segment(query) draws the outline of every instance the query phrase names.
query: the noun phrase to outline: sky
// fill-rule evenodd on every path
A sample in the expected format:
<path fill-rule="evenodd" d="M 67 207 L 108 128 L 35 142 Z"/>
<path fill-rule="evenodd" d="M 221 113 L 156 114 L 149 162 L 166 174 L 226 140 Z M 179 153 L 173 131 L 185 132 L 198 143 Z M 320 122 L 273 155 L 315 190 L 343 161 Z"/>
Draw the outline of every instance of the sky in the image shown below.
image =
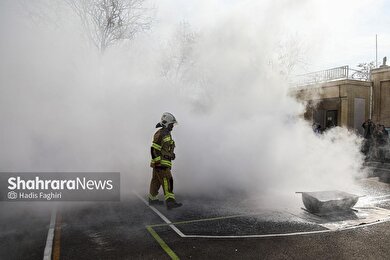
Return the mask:
<path fill-rule="evenodd" d="M 298 37 L 305 47 L 303 52 L 308 51 L 305 61 L 306 65 L 298 72 L 313 71 L 348 65 L 353 68 L 361 62 L 375 61 L 375 35 L 378 34 L 378 64 L 381 65 L 383 56 L 390 56 L 390 14 L 390 2 L 382 0 L 363 0 L 353 1 L 349 0 L 311 1 L 251 1 L 245 0 L 241 1 L 225 0 L 199 1 L 185 1 L 173 0 L 158 2 L 158 19 L 163 23 L 172 23 L 182 21 L 188 22 L 196 29 L 206 28 L 215 24 L 216 20 L 235 12 L 242 12 L 244 16 L 249 15 L 255 17 L 263 10 L 268 8 L 272 16 L 278 16 L 281 12 L 280 20 L 283 24 L 283 34 L 287 37 Z M 257 20 L 262 21 L 263 17 L 259 16 Z"/>
<path fill-rule="evenodd" d="M 390 9 L 390 5 L 389 1 L 374 1 L 354 10 L 354 8 L 349 20 L 340 23 L 339 26 L 343 27 L 347 23 L 351 23 L 346 26 L 347 30 L 341 30 L 335 37 L 327 48 L 329 56 L 322 57 L 322 59 L 317 66 L 328 66 L 349 65 L 353 66 L 361 62 L 370 61 L 375 61 L 375 34 L 378 38 L 378 65 L 382 64 L 382 57 L 390 55 L 390 34 L 388 29 L 390 25 L 390 18 L 389 13 Z"/>

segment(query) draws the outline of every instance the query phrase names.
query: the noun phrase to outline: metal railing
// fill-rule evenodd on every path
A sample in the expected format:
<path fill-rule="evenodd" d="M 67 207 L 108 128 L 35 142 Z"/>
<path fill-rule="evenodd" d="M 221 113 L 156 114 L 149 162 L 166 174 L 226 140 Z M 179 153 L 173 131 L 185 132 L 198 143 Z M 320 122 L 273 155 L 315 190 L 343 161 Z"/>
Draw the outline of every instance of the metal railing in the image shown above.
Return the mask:
<path fill-rule="evenodd" d="M 295 76 L 295 78 L 291 80 L 291 85 L 300 86 L 327 82 L 336 80 L 349 79 L 364 81 L 369 81 L 369 73 L 367 72 L 357 70 L 349 68 L 349 66 L 343 66 L 330 69 L 314 72 L 309 73 Z"/>

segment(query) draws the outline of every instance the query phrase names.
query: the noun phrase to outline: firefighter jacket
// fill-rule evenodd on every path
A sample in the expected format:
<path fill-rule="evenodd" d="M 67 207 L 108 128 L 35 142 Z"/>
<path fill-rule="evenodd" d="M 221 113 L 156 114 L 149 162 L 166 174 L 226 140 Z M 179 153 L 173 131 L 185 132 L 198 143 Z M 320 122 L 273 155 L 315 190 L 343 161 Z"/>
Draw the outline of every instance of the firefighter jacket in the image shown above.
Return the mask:
<path fill-rule="evenodd" d="M 151 154 L 152 158 L 150 166 L 153 168 L 172 168 L 172 162 L 175 158 L 174 150 L 175 144 L 171 136 L 170 132 L 165 128 L 161 128 L 156 132 L 154 136 L 153 141 L 151 148 Z"/>

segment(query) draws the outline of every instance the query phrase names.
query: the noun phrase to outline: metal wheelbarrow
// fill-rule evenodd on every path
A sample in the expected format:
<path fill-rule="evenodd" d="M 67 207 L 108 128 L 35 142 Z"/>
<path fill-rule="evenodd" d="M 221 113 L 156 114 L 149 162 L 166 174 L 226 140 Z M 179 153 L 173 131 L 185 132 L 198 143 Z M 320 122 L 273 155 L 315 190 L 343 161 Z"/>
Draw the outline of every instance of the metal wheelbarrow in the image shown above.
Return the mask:
<path fill-rule="evenodd" d="M 359 196 L 345 192 L 336 190 L 329 191 L 305 192 L 295 192 L 302 194 L 302 200 L 305 207 L 310 213 L 323 213 L 352 210 L 352 207 L 358 202 Z"/>

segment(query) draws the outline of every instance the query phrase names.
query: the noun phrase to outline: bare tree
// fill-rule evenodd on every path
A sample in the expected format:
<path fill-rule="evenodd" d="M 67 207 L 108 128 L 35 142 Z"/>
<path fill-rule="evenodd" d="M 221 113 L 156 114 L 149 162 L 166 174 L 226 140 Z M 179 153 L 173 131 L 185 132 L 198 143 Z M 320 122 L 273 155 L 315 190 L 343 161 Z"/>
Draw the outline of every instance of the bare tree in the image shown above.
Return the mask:
<path fill-rule="evenodd" d="M 150 29 L 153 19 L 151 13 L 153 9 L 145 6 L 146 0 L 65 0 L 80 18 L 86 33 L 91 42 L 103 53 L 108 47 L 124 40 L 133 39 L 137 33 Z"/>
<path fill-rule="evenodd" d="M 163 62 L 162 67 L 162 72 L 163 76 L 174 81 L 179 80 L 183 80 L 187 76 L 186 74 L 194 68 L 196 63 L 194 55 L 194 48 L 197 42 L 198 34 L 192 30 L 190 25 L 186 22 L 181 22 L 178 27 L 172 39 L 168 42 L 167 46 L 163 52 L 164 54 Z"/>
<path fill-rule="evenodd" d="M 203 52 L 201 50 L 204 37 L 201 33 L 193 29 L 188 22 L 182 21 L 178 25 L 172 36 L 165 46 L 161 50 L 161 75 L 169 82 L 171 86 L 175 86 L 188 100 L 192 104 L 194 111 L 201 113 L 208 111 L 213 106 L 213 100 L 211 92 L 212 88 L 209 87 L 212 83 L 211 77 L 207 67 L 202 59 Z"/>
<path fill-rule="evenodd" d="M 352 73 L 352 78 L 368 80 L 370 79 L 370 74 L 371 70 L 375 68 L 375 62 L 373 61 L 369 62 L 366 62 L 360 63 L 356 66 L 359 68 L 359 71 L 358 71 L 353 74 Z"/>
<path fill-rule="evenodd" d="M 305 54 L 307 47 L 305 46 L 303 41 L 299 39 L 298 35 L 289 37 L 286 41 L 280 42 L 278 47 L 277 54 L 277 64 L 280 74 L 284 75 L 288 77 L 299 67 L 305 68 L 307 64 Z"/>

